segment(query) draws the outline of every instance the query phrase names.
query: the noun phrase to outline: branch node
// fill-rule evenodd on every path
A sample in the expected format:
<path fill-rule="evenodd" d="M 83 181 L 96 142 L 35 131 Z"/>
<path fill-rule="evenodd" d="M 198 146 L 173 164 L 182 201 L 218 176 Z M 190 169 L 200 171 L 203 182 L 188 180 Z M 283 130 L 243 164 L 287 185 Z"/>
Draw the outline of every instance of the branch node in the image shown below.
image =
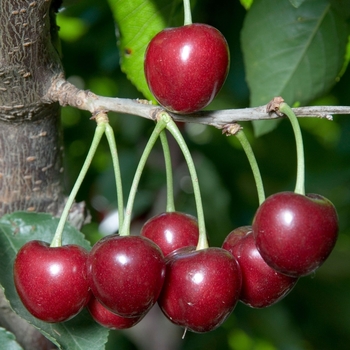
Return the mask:
<path fill-rule="evenodd" d="M 268 113 L 275 112 L 277 115 L 282 116 L 284 114 L 279 111 L 279 107 L 282 102 L 284 102 L 284 100 L 283 98 L 279 96 L 280 97 L 275 97 L 267 104 L 266 108 L 266 112 Z"/>
<path fill-rule="evenodd" d="M 229 136 L 235 135 L 241 130 L 244 128 L 240 125 L 241 124 L 235 123 L 231 124 L 227 124 L 222 127 L 222 134 L 226 134 L 224 135 Z"/>

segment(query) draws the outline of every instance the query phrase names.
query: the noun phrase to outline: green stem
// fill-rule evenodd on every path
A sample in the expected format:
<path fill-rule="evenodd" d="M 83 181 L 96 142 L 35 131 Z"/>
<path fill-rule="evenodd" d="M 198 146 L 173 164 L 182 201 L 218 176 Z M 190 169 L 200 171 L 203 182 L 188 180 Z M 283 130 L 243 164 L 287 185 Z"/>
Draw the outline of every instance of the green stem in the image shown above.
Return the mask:
<path fill-rule="evenodd" d="M 190 0 L 183 0 L 184 10 L 184 25 L 188 25 L 192 24 L 192 18 L 191 9 Z"/>
<path fill-rule="evenodd" d="M 257 162 L 250 144 L 243 130 L 239 130 L 235 135 L 240 142 L 243 149 L 247 157 L 251 167 L 253 174 L 257 190 L 258 195 L 259 205 L 263 203 L 265 199 L 265 195 L 264 188 L 259 168 Z"/>
<path fill-rule="evenodd" d="M 95 130 L 95 132 L 90 148 L 80 172 L 78 177 L 68 198 L 60 218 L 55 234 L 50 246 L 53 247 L 60 247 L 62 244 L 62 235 L 67 218 L 69 214 L 70 209 L 73 204 L 78 191 L 85 177 L 89 167 L 95 154 L 96 150 L 105 131 L 106 126 L 106 122 L 101 122 L 103 123 L 98 124 Z"/>
<path fill-rule="evenodd" d="M 201 197 L 200 189 L 197 175 L 194 163 L 191 154 L 183 137 L 174 121 L 170 120 L 167 124 L 167 129 L 174 137 L 183 153 L 185 159 L 189 170 L 192 182 L 194 193 L 196 205 L 199 231 L 199 238 L 196 250 L 203 249 L 208 248 L 209 244 L 208 243 L 205 226 L 203 207 Z"/>
<path fill-rule="evenodd" d="M 119 233 L 121 236 L 125 236 L 130 235 L 130 230 L 131 216 L 135 198 L 139 182 L 145 165 L 149 155 L 162 130 L 164 129 L 167 123 L 160 119 L 157 123 L 146 145 L 142 155 L 139 161 L 130 190 L 127 203 L 125 212 L 125 216 L 123 224 Z"/>
<path fill-rule="evenodd" d="M 297 169 L 296 184 L 294 192 L 300 194 L 305 195 L 305 166 L 304 151 L 302 135 L 299 123 L 297 118 L 293 111 L 287 104 L 283 102 L 279 107 L 279 111 L 285 114 L 289 119 L 291 123 L 293 130 L 295 138 L 296 145 L 297 159 Z"/>
<path fill-rule="evenodd" d="M 174 212 L 175 210 L 174 198 L 173 185 L 173 180 L 172 167 L 171 156 L 167 139 L 166 132 L 164 129 L 160 134 L 160 138 L 162 145 L 165 163 L 166 173 L 167 198 L 166 208 L 166 212 Z"/>
<path fill-rule="evenodd" d="M 122 181 L 120 168 L 118 156 L 116 143 L 113 130 L 110 124 L 106 124 L 105 134 L 108 141 L 111 154 L 116 183 L 117 197 L 118 208 L 119 228 L 123 225 L 124 215 L 123 192 L 122 185 Z"/>

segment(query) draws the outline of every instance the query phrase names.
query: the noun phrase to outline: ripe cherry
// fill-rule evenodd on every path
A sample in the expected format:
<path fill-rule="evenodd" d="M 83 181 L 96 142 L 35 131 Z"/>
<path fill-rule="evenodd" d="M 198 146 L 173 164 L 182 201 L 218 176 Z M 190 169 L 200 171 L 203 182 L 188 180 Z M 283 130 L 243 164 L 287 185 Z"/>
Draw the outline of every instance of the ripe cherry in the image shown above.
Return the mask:
<path fill-rule="evenodd" d="M 150 239 L 158 245 L 162 251 L 164 256 L 166 256 L 173 251 L 180 248 L 188 246 L 195 246 L 197 245 L 199 233 L 197 219 L 190 215 L 178 212 L 164 212 L 149 219 L 144 225 L 141 231 L 141 235 Z"/>
<path fill-rule="evenodd" d="M 282 192 L 273 195 L 266 199 L 257 210 L 252 225 L 257 247 L 261 255 L 268 265 L 280 272 L 295 277 L 303 276 L 309 274 L 316 269 L 324 262 L 331 252 L 337 240 L 338 228 L 338 218 L 336 210 L 332 203 L 327 199 L 320 195 L 314 194 L 309 194 L 305 196 L 291 192 Z"/>
<path fill-rule="evenodd" d="M 167 28 L 156 35 L 149 44 L 145 54 L 144 70 L 148 85 L 156 100 L 164 107 L 170 111 L 178 113 L 190 113 L 195 112 L 207 106 L 214 98 L 222 87 L 228 73 L 229 63 L 229 51 L 227 43 L 223 35 L 215 28 L 209 25 L 196 23 L 174 28 Z"/>
<path fill-rule="evenodd" d="M 253 235 L 251 226 L 245 226 L 234 229 L 226 238 L 222 247 L 232 253 L 237 260 L 240 266 L 242 274 L 242 288 L 240 296 L 240 300 L 248 306 L 256 308 L 261 308 L 269 306 L 279 301 L 291 291 L 298 279 L 294 277 L 284 275 L 276 271 L 266 264 L 257 249 Z"/>
<path fill-rule="evenodd" d="M 241 274 L 239 266 L 237 262 L 229 252 L 220 248 L 210 248 L 198 250 L 181 249 L 167 256 L 167 264 L 166 277 L 163 289 L 158 301 L 158 303 L 166 317 L 175 324 L 195 332 L 208 332 L 220 326 L 227 318 L 233 310 L 238 300 L 241 288 Z"/>
<path fill-rule="evenodd" d="M 130 328 L 134 326 L 142 320 L 143 316 L 139 317 L 122 317 L 118 315 L 113 313 L 104 307 L 95 297 L 91 297 L 87 307 L 91 315 L 96 322 L 103 326 L 107 328 L 118 330 L 119 329 L 125 329 Z"/>
<path fill-rule="evenodd" d="M 62 322 L 74 317 L 85 306 L 88 301 L 90 294 L 86 271 L 86 264 L 88 253 L 84 248 L 76 245 L 67 245 L 59 247 L 50 247 L 48 243 L 42 241 L 34 240 L 25 244 L 18 252 L 14 264 L 14 281 L 17 292 L 24 305 L 32 315 L 41 320 L 48 322 Z"/>
<path fill-rule="evenodd" d="M 139 317 L 145 314 L 156 302 L 162 287 L 164 281 L 165 267 L 165 262 L 162 253 L 157 245 L 147 238 L 139 236 L 127 236 L 112 235 L 105 237 L 95 244 L 90 253 L 88 260 L 88 272 L 91 289 L 95 297 L 106 307 L 112 312 L 124 317 Z"/>

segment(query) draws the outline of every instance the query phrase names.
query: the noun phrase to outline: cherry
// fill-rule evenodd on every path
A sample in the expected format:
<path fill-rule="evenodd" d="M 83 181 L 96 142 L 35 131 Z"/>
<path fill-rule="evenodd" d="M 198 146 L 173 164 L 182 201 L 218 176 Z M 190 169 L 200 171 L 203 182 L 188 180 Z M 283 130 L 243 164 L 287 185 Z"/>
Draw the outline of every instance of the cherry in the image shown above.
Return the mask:
<path fill-rule="evenodd" d="M 151 218 L 146 222 L 141 230 L 141 235 L 150 239 L 158 245 L 162 251 L 164 256 L 166 256 L 176 249 L 188 246 L 195 246 L 197 245 L 199 233 L 197 219 L 190 215 L 179 212 L 165 212 Z"/>
<path fill-rule="evenodd" d="M 291 192 L 282 192 L 273 195 L 268 198 L 261 204 L 256 213 L 252 225 L 257 247 L 264 260 L 274 269 L 284 274 L 296 277 L 303 276 L 309 274 L 319 267 L 326 259 L 331 252 L 337 240 L 338 228 L 338 218 L 336 210 L 332 203 L 327 199 L 321 195 L 313 194 L 303 195 Z"/>
<path fill-rule="evenodd" d="M 60 322 L 68 320 L 77 314 L 87 303 L 90 295 L 86 272 L 86 264 L 88 253 L 84 248 L 76 245 L 67 245 L 59 247 L 50 247 L 48 243 L 42 241 L 34 240 L 26 243 L 22 247 L 18 252 L 14 262 L 14 283 L 19 296 L 24 305 L 32 315 L 41 320 L 48 322 Z"/>
<path fill-rule="evenodd" d="M 93 296 L 88 303 L 87 307 L 91 315 L 97 323 L 107 328 L 118 330 L 119 329 L 124 329 L 131 328 L 142 320 L 143 316 L 139 317 L 122 317 L 112 312 L 107 309 Z"/>
<path fill-rule="evenodd" d="M 172 253 L 166 258 L 167 262 L 166 276 L 162 292 L 158 300 L 158 303 L 166 317 L 175 324 L 183 327 L 194 332 L 208 332 L 218 327 L 223 323 L 233 310 L 238 300 L 241 288 L 241 273 L 238 263 L 230 253 L 224 249 L 211 247 L 205 249 L 195 250 L 190 248 L 186 249 L 181 249 Z"/>
<path fill-rule="evenodd" d="M 103 238 L 95 244 L 90 253 L 88 260 L 88 271 L 91 289 L 94 295 L 106 308 L 120 316 L 127 317 L 139 317 L 145 314 L 156 302 L 162 287 L 164 281 L 165 267 L 165 262 L 162 253 L 157 245 L 147 238 L 139 236 L 127 236 L 111 235 Z"/>
<path fill-rule="evenodd" d="M 232 253 L 237 260 L 240 266 L 242 274 L 242 288 L 240 296 L 240 300 L 248 306 L 256 308 L 261 308 L 269 306 L 280 300 L 289 293 L 296 283 L 298 279 L 294 277 L 289 276 L 279 273 L 266 264 L 256 247 L 255 241 L 253 235 L 251 226 L 245 226 L 234 229 L 225 239 L 222 247 Z"/>
<path fill-rule="evenodd" d="M 158 33 L 150 42 L 146 50 L 144 66 L 145 74 L 148 85 L 156 100 L 164 107 L 170 111 L 178 113 L 191 113 L 206 107 L 214 98 L 222 87 L 228 73 L 229 63 L 229 51 L 227 43 L 223 35 L 214 27 L 204 24 L 195 23 L 175 28 L 168 28 Z"/>

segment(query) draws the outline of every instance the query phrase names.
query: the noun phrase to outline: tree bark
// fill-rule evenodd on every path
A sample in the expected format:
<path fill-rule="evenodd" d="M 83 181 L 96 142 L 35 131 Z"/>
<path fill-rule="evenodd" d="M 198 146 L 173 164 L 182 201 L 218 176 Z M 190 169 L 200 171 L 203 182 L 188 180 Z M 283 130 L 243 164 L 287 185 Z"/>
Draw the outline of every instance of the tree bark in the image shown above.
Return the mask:
<path fill-rule="evenodd" d="M 45 98 L 52 81 L 63 75 L 63 70 L 55 41 L 57 37 L 57 28 L 55 22 L 55 13 L 61 0 L 0 0 L 0 215 L 20 210 L 26 211 L 45 212 L 57 215 L 64 201 L 62 171 L 62 144 L 60 124 L 60 108 L 58 103 L 52 103 Z M 3 298 L 0 302 L 0 324 L 15 333 L 18 341 L 24 349 L 46 349 L 50 347 L 45 339 L 38 331 L 11 313 Z"/>

